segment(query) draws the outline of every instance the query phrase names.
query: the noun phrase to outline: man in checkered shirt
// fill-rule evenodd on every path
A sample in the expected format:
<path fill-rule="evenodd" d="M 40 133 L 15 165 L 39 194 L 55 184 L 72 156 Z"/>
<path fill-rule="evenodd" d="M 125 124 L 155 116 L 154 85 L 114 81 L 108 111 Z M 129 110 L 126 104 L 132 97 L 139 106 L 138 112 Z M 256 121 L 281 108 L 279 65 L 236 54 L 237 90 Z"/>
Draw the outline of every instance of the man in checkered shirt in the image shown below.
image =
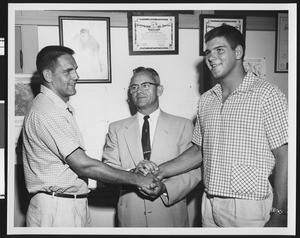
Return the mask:
<path fill-rule="evenodd" d="M 91 216 L 88 208 L 87 195 L 89 191 L 87 184 L 87 178 L 104 181 L 110 183 L 134 185 L 140 187 L 149 186 L 154 180 L 154 176 L 146 177 L 114 168 L 86 155 L 82 135 L 77 125 L 74 115 L 74 110 L 69 102 L 69 97 L 76 94 L 75 88 L 78 78 L 76 61 L 73 57 L 74 51 L 69 48 L 61 46 L 47 46 L 41 50 L 37 56 L 37 68 L 43 80 L 41 87 L 41 91 L 34 100 L 31 108 L 24 118 L 23 133 L 23 159 L 26 187 L 32 195 L 26 217 L 26 225 L 33 227 L 72 227 L 91 226 Z"/>
<path fill-rule="evenodd" d="M 286 98 L 278 88 L 259 78 L 251 72 L 246 73 L 243 67 L 243 62 L 245 47 L 245 41 L 241 32 L 229 25 L 223 25 L 208 32 L 205 37 L 206 44 L 205 61 L 213 76 L 218 82 L 214 87 L 203 94 L 199 100 L 196 125 L 194 131 L 192 141 L 194 145 L 173 160 L 160 165 L 158 175 L 160 179 L 169 177 L 189 170 L 198 166 L 203 162 L 203 180 L 205 187 L 205 192 L 202 199 L 202 225 L 206 227 L 237 227 L 287 226 L 287 171 L 288 149 L 288 111 Z M 156 174 L 155 165 L 149 163 L 145 169 Z M 155 193 L 161 185 L 158 183 L 156 189 L 152 190 L 143 189 L 150 194 Z M 274 183 L 271 187 L 269 178 L 272 173 L 274 174 Z"/>

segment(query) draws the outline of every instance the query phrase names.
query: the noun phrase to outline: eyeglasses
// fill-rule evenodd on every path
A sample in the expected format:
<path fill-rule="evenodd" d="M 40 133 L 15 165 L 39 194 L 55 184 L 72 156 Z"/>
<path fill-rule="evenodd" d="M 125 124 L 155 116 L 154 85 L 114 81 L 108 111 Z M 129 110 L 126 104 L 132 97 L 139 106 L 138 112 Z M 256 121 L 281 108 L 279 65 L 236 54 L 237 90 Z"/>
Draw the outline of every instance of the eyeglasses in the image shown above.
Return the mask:
<path fill-rule="evenodd" d="M 158 85 L 160 84 L 157 84 L 149 82 L 145 82 L 140 85 L 136 84 L 134 84 L 130 85 L 129 88 L 130 93 L 133 94 L 135 93 L 139 90 L 140 86 L 143 91 L 148 91 L 150 87 L 150 85 L 160 86 Z"/>

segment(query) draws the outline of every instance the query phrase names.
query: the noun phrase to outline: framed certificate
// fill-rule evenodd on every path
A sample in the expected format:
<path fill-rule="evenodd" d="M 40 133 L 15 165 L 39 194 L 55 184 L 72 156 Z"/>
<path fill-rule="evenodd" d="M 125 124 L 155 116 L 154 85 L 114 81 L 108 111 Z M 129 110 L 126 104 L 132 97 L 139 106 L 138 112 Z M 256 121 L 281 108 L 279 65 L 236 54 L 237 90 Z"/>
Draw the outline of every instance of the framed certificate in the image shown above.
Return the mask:
<path fill-rule="evenodd" d="M 154 54 L 178 54 L 178 14 L 168 13 L 139 12 L 137 13 L 128 13 L 128 28 L 129 50 L 129 55 Z"/>
<path fill-rule="evenodd" d="M 220 26 L 223 24 L 225 24 L 233 26 L 239 30 L 244 36 L 245 38 L 246 26 L 246 17 L 242 16 L 227 16 L 213 15 L 209 14 L 211 15 L 200 15 L 200 55 L 202 56 L 204 55 L 205 47 L 205 34 L 216 27 Z"/>

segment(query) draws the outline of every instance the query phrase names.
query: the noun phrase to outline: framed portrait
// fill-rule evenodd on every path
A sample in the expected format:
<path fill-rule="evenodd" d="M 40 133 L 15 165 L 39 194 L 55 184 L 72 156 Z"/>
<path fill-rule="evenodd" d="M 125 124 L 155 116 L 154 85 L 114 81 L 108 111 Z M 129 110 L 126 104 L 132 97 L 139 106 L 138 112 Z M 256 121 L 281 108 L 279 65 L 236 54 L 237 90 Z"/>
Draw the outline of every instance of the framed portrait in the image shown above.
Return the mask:
<path fill-rule="evenodd" d="M 205 48 L 205 34 L 216 27 L 220 26 L 224 24 L 230 25 L 233 26 L 239 30 L 244 36 L 245 38 L 246 28 L 246 17 L 242 16 L 227 16 L 215 15 L 203 14 L 205 15 L 200 15 L 200 44 L 200 56 L 204 56 Z"/>
<path fill-rule="evenodd" d="M 288 71 L 288 13 L 279 13 L 277 14 L 276 25 L 276 46 L 275 51 L 276 49 L 275 60 L 275 72 L 278 73 L 287 73 Z"/>
<path fill-rule="evenodd" d="M 128 28 L 129 50 L 130 55 L 147 55 L 172 54 L 178 54 L 178 14 L 170 12 L 131 12 L 127 14 L 128 18 Z"/>
<path fill-rule="evenodd" d="M 75 52 L 74 57 L 78 66 L 77 72 L 79 76 L 79 83 L 111 83 L 111 63 L 110 40 L 110 18 L 98 17 L 81 17 L 59 16 L 59 36 L 61 45 L 72 48 Z"/>

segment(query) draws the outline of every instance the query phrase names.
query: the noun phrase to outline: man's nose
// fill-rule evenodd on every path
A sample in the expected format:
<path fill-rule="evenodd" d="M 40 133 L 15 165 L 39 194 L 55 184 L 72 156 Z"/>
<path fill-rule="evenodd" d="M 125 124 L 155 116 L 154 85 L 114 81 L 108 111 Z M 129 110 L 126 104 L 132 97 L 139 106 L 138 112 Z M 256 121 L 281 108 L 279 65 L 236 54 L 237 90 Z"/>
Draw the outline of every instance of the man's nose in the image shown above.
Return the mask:
<path fill-rule="evenodd" d="M 78 80 L 79 79 L 79 75 L 75 69 L 72 74 L 72 79 L 74 80 Z"/>
<path fill-rule="evenodd" d="M 145 91 L 141 85 L 139 85 L 137 91 L 138 93 L 143 92 Z"/>
<path fill-rule="evenodd" d="M 206 56 L 207 60 L 210 61 L 214 59 L 216 59 L 216 53 L 215 52 L 211 52 L 207 55 Z"/>

